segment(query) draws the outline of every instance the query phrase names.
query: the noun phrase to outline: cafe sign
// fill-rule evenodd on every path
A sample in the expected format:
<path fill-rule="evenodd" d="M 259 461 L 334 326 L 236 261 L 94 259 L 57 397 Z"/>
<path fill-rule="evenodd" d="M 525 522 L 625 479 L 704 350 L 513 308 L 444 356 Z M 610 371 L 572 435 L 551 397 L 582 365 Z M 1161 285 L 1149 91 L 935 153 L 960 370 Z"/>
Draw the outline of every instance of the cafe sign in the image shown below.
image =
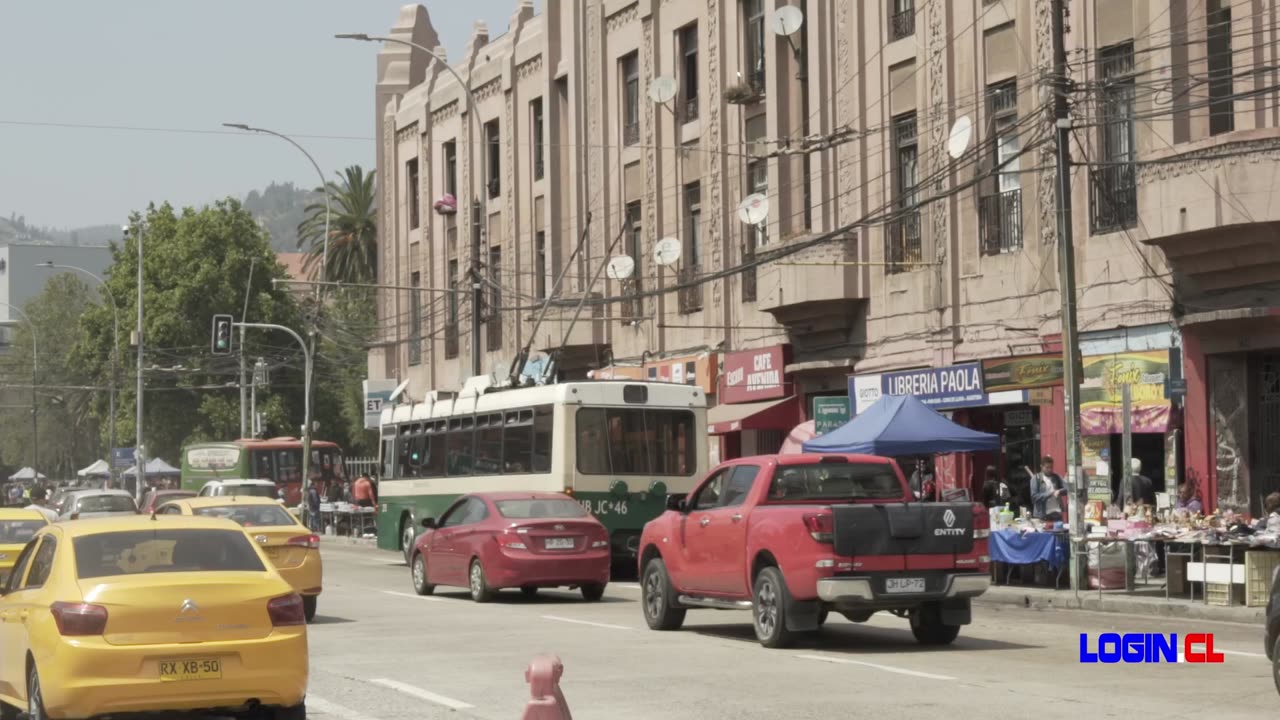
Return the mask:
<path fill-rule="evenodd" d="M 727 404 L 761 401 L 785 397 L 790 392 L 784 380 L 787 350 L 790 346 L 775 346 L 767 348 L 728 353 L 724 355 L 720 400 Z"/>
<path fill-rule="evenodd" d="M 984 360 L 982 364 L 983 385 L 987 393 L 1058 386 L 1063 383 L 1064 373 L 1063 357 L 1059 354 L 1046 354 L 1042 355 Z"/>

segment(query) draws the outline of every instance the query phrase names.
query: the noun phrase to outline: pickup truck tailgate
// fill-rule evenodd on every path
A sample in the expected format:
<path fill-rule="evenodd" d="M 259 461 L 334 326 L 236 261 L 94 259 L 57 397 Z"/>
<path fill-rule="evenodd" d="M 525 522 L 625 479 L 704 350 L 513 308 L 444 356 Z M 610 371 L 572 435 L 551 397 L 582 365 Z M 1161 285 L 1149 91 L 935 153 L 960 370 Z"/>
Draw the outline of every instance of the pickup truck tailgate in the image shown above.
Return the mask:
<path fill-rule="evenodd" d="M 974 546 L 973 505 L 960 503 L 895 503 L 889 504 L 833 505 L 833 543 L 836 554 L 846 557 L 932 555 L 950 556 L 972 553 Z"/>

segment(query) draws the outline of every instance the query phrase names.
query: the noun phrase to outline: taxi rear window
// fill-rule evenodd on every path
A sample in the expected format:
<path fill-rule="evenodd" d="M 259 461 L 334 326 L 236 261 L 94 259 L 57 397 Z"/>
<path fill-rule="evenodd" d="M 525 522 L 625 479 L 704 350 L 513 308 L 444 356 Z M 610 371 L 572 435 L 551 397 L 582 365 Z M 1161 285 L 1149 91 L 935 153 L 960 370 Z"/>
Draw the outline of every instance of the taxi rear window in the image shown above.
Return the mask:
<path fill-rule="evenodd" d="M 0 520 L 0 545 L 8 545 L 25 544 L 31 540 L 34 536 L 46 523 L 41 520 Z"/>
<path fill-rule="evenodd" d="M 226 518 L 246 527 L 277 526 L 291 526 L 297 524 L 289 513 L 279 505 L 227 505 L 229 506 L 206 507 L 199 508 L 194 511 L 196 515 Z"/>
<path fill-rule="evenodd" d="M 246 535 L 241 531 L 209 529 L 163 529 L 165 530 L 110 532 L 76 537 L 73 541 L 78 578 L 85 579 L 124 575 L 184 572 L 264 572 L 265 567 Z"/>

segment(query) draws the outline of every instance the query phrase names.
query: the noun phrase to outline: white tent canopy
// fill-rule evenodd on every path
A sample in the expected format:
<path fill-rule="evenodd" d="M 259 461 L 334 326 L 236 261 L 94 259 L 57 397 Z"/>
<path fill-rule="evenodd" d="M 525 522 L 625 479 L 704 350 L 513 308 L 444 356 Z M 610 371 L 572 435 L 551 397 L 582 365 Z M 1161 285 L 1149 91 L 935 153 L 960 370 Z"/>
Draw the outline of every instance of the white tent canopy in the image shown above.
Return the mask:
<path fill-rule="evenodd" d="M 78 471 L 77 475 L 82 478 L 89 477 L 103 477 L 110 476 L 110 467 L 106 461 L 99 459 L 89 466 Z"/>
<path fill-rule="evenodd" d="M 160 458 L 153 458 L 146 463 L 146 476 L 167 476 L 180 475 L 180 470 L 170 465 Z M 136 465 L 124 471 L 123 475 L 128 476 L 133 476 L 137 474 L 137 470 Z"/>
<path fill-rule="evenodd" d="M 47 479 L 45 475 L 39 473 L 31 467 L 25 467 L 7 478 L 11 481 L 27 481 L 39 479 Z"/>

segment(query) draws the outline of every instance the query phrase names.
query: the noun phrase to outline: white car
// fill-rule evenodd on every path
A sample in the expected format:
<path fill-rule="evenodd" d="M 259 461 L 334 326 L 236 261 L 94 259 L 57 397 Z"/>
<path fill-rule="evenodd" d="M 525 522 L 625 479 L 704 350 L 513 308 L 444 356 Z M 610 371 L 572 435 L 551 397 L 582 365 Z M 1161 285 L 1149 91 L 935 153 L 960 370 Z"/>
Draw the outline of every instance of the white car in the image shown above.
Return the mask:
<path fill-rule="evenodd" d="M 127 491 L 118 489 L 81 490 L 69 492 L 62 498 L 59 519 L 61 521 L 124 515 L 134 515 L 138 513 L 138 508 L 133 496 Z"/>
<path fill-rule="evenodd" d="M 276 483 L 267 480 L 247 479 L 227 479 L 207 482 L 201 489 L 199 493 L 199 497 L 217 497 L 243 495 L 280 499 L 280 493 Z"/>

